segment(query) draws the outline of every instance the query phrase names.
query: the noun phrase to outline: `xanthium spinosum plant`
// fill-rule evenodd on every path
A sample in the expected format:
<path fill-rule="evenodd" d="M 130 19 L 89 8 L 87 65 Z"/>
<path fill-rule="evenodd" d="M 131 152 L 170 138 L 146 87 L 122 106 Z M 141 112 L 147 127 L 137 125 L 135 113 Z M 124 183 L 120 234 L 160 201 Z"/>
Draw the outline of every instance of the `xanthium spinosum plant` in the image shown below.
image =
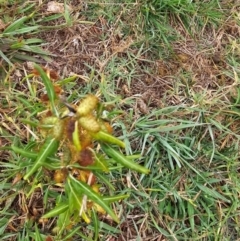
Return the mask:
<path fill-rule="evenodd" d="M 24 174 L 23 179 L 30 184 L 36 182 L 36 179 L 43 177 L 45 173 L 52 173 L 54 184 L 62 189 L 61 195 L 52 210 L 44 214 L 41 218 L 46 219 L 58 216 L 56 231 L 59 232 L 68 225 L 75 223 L 79 221 L 79 215 L 88 224 L 91 220 L 92 212 L 95 211 L 101 214 L 108 214 L 114 221 L 119 222 L 118 218 L 111 207 L 111 203 L 127 197 L 129 195 L 103 196 L 100 192 L 100 187 L 97 174 L 106 173 L 110 171 L 110 166 L 115 162 L 126 168 L 145 174 L 149 173 L 148 169 L 134 162 L 132 159 L 125 156 L 118 150 L 119 147 L 124 148 L 125 144 L 119 139 L 113 136 L 113 130 L 110 124 L 103 118 L 104 104 L 100 103 L 99 98 L 92 94 L 87 95 L 78 105 L 72 105 L 65 102 L 61 97 L 62 90 L 60 85 L 53 81 L 55 77 L 54 73 L 35 64 L 35 69 L 33 75 L 39 75 L 44 83 L 46 90 L 46 94 L 42 95 L 41 99 L 47 107 L 45 111 L 41 113 L 37 129 L 44 140 L 31 152 L 12 144 L 12 150 L 17 153 L 29 158 L 31 161 Z"/>

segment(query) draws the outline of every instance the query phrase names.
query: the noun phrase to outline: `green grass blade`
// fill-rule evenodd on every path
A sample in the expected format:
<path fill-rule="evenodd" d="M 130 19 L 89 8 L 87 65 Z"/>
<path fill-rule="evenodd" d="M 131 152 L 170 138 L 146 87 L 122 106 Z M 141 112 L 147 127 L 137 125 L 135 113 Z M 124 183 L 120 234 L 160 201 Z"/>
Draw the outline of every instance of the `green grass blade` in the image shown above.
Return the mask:
<path fill-rule="evenodd" d="M 129 198 L 130 195 L 128 194 L 120 194 L 122 195 L 109 196 L 105 196 L 104 195 L 103 200 L 110 203 L 122 200 L 128 198 Z"/>
<path fill-rule="evenodd" d="M 112 217 L 114 221 L 118 223 L 119 221 L 118 217 L 115 214 L 112 209 L 108 206 L 107 202 L 103 200 L 103 199 L 99 194 L 92 190 L 90 186 L 85 183 L 82 182 L 77 180 L 71 175 L 69 176 L 70 182 L 71 182 L 73 186 L 76 191 L 76 192 L 80 192 L 79 191 L 86 195 L 89 199 L 96 203 L 100 206 Z"/>
<path fill-rule="evenodd" d="M 11 36 L 21 34 L 32 32 L 35 30 L 37 30 L 41 27 L 39 26 L 33 26 L 29 27 L 26 27 L 18 29 L 11 31 L 12 32 L 3 33 L 3 36 Z"/>
<path fill-rule="evenodd" d="M 65 212 L 69 207 L 69 205 L 65 203 L 60 203 L 62 204 L 59 204 L 54 208 L 50 211 L 42 216 L 42 218 L 49 218 L 57 216 L 60 214 Z"/>
<path fill-rule="evenodd" d="M 199 188 L 201 190 L 206 194 L 214 198 L 219 199 L 228 203 L 230 203 L 230 200 L 229 200 L 219 193 L 212 188 L 212 189 L 209 188 L 203 185 L 196 183 L 196 184 Z"/>
<path fill-rule="evenodd" d="M 53 84 L 52 82 L 44 71 L 39 65 L 35 65 L 35 68 L 39 73 L 42 79 L 46 89 L 49 100 L 51 104 L 52 110 L 54 114 L 54 115 L 58 116 L 58 113 L 56 109 L 55 104 L 56 95 L 54 89 Z"/>
<path fill-rule="evenodd" d="M 43 43 L 43 40 L 38 38 L 30 38 L 32 39 L 27 39 L 23 42 L 28 45 L 29 44 L 36 44 Z"/>
<path fill-rule="evenodd" d="M 37 158 L 37 154 L 35 153 L 33 153 L 29 151 L 23 149 L 15 146 L 13 145 L 12 144 L 11 149 L 15 152 L 13 153 L 17 153 L 25 157 L 31 158 L 33 159 Z"/>
<path fill-rule="evenodd" d="M 110 146 L 111 145 L 104 144 L 101 145 L 103 151 L 110 157 L 114 159 L 114 161 L 119 163 L 128 168 L 144 174 L 148 174 L 150 171 L 149 169 L 145 168 L 145 167 L 138 164 L 127 158 L 119 152 Z"/>
<path fill-rule="evenodd" d="M 98 241 L 99 235 L 99 219 L 94 209 L 92 209 L 93 224 L 94 226 L 94 241 Z"/>
<path fill-rule="evenodd" d="M 59 140 L 58 142 L 55 138 L 49 137 L 45 140 L 45 142 L 41 148 L 38 154 L 38 156 L 34 164 L 29 171 L 25 174 L 24 179 L 25 180 L 29 179 L 29 178 L 33 173 L 37 171 L 37 169 L 41 167 L 44 163 L 47 158 L 48 157 L 53 154 L 55 154 L 57 150 L 59 145 Z"/>
<path fill-rule="evenodd" d="M 103 171 L 107 173 L 108 172 L 109 172 L 108 164 L 106 160 L 101 156 L 96 154 L 94 150 L 91 150 L 94 156 L 94 161 L 95 159 L 94 166 L 98 167 Z"/>
<path fill-rule="evenodd" d="M 15 61 L 30 61 L 36 63 L 43 63 L 44 61 L 35 57 L 28 55 L 24 53 L 20 53 L 20 52 L 18 53 L 14 53 L 13 57 L 11 58 Z"/>
<path fill-rule="evenodd" d="M 114 191 L 116 190 L 115 186 L 112 184 L 106 176 L 107 175 L 102 175 L 100 172 L 94 171 L 94 175 L 102 182 L 111 190 Z"/>
<path fill-rule="evenodd" d="M 74 126 L 74 132 L 73 130 L 72 137 L 73 143 L 75 147 L 77 150 L 77 151 L 81 151 L 82 147 L 81 149 L 80 135 L 79 130 L 78 123 L 76 120 Z"/>
<path fill-rule="evenodd" d="M 22 16 L 24 17 L 20 18 L 8 26 L 3 32 L 3 34 L 7 34 L 12 32 L 20 28 L 21 25 L 27 20 L 28 20 L 28 17 L 26 16 Z"/>
<path fill-rule="evenodd" d="M 51 55 L 51 53 L 42 49 L 41 47 L 34 45 L 23 45 L 21 48 L 21 50 L 28 52 L 34 53 L 42 55 Z"/>
<path fill-rule="evenodd" d="M 67 241 L 71 240 L 72 236 L 78 232 L 81 227 L 78 227 L 74 229 L 65 236 L 62 240 L 63 241 Z M 86 239 L 86 241 L 89 239 L 84 238 L 85 241 Z"/>
<path fill-rule="evenodd" d="M 35 238 L 35 241 L 43 241 L 43 239 L 41 235 L 40 234 L 39 230 L 37 226 L 37 223 L 35 223 L 35 236 L 34 234 Z"/>
<path fill-rule="evenodd" d="M 58 234 L 59 235 L 61 235 L 69 224 L 70 224 L 71 220 L 71 214 L 69 210 L 69 209 L 63 213 L 60 214 L 57 221 L 57 226 L 59 227 Z"/>
<path fill-rule="evenodd" d="M 112 135 L 102 131 L 98 131 L 100 132 L 94 133 L 91 134 L 94 139 L 100 141 L 106 142 L 111 144 L 115 144 L 123 148 L 125 148 L 125 143 L 120 140 L 117 138 L 113 136 Z"/>
<path fill-rule="evenodd" d="M 79 213 L 86 223 L 90 223 L 90 221 L 91 221 L 86 212 L 86 210 L 82 209 L 83 202 L 82 204 L 83 195 L 82 191 L 80 191 L 75 187 L 74 187 L 73 183 L 69 177 L 67 180 L 67 184 L 65 187 L 66 192 L 68 193 L 69 211 L 70 213 L 74 213 L 75 211 L 79 212 Z"/>
<path fill-rule="evenodd" d="M 194 207 L 189 201 L 187 204 L 187 210 L 189 218 L 190 225 L 193 232 L 194 232 L 195 228 L 194 213 Z"/>
<path fill-rule="evenodd" d="M 14 66 L 13 65 L 9 58 L 0 50 L 0 55 L 10 66 Z"/>

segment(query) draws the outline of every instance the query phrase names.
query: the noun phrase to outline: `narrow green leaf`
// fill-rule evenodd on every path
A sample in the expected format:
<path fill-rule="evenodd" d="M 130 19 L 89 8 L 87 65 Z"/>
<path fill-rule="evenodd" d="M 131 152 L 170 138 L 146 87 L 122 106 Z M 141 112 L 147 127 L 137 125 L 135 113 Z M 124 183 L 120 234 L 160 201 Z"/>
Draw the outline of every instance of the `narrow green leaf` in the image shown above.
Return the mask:
<path fill-rule="evenodd" d="M 24 41 L 20 41 L 22 42 L 17 42 L 13 43 L 10 47 L 12 49 L 19 49 L 24 46 Z"/>
<path fill-rule="evenodd" d="M 58 19 L 62 17 L 62 14 L 60 13 L 58 14 L 51 15 L 43 18 L 41 18 L 37 19 L 37 22 L 48 22 L 49 24 L 50 21 Z"/>
<path fill-rule="evenodd" d="M 77 151 L 80 151 L 81 149 L 80 137 L 78 125 L 78 121 L 75 121 L 74 130 L 72 134 L 72 138 L 74 146 L 76 147 Z"/>
<path fill-rule="evenodd" d="M 135 155 L 130 155 L 126 156 L 127 159 L 132 160 L 137 159 L 143 156 L 140 154 L 133 154 Z"/>
<path fill-rule="evenodd" d="M 81 194 L 76 192 L 72 186 L 70 182 L 67 182 L 69 190 L 71 190 L 68 193 L 69 209 L 70 213 L 72 213 L 76 211 L 79 211 L 82 205 L 82 196 Z"/>
<path fill-rule="evenodd" d="M 233 97 L 235 100 L 234 106 L 235 105 L 239 105 L 240 103 L 240 88 L 238 87 L 237 89 L 236 87 L 237 97 L 234 98 L 235 97 Z"/>
<path fill-rule="evenodd" d="M 65 231 L 66 227 L 70 224 L 71 220 L 71 214 L 68 208 L 66 211 L 60 214 L 57 220 L 58 234 L 59 235 L 63 232 Z"/>
<path fill-rule="evenodd" d="M 109 196 L 104 196 L 102 197 L 104 201 L 108 202 L 109 203 L 110 203 L 122 200 L 123 199 L 127 198 L 131 195 L 127 194 L 123 194 L 125 195 L 121 195 Z"/>
<path fill-rule="evenodd" d="M 149 215 L 150 213 L 151 220 L 153 223 L 153 227 L 157 229 L 155 230 L 158 230 L 160 235 L 161 234 L 162 234 L 167 237 L 171 237 L 172 239 L 172 235 L 166 231 L 166 230 L 159 226 L 159 224 L 156 220 L 156 218 L 150 211 Z"/>
<path fill-rule="evenodd" d="M 64 2 L 64 17 L 66 21 L 68 27 L 70 27 L 72 24 L 71 18 L 70 15 L 71 17 L 69 9 L 66 3 L 66 0 Z"/>
<path fill-rule="evenodd" d="M 41 47 L 33 45 L 25 45 L 21 47 L 21 50 L 33 53 L 36 53 L 42 55 L 51 55 L 50 52 L 43 50 Z"/>
<path fill-rule="evenodd" d="M 62 240 L 63 241 L 67 241 L 71 240 L 72 236 L 76 233 L 78 232 L 81 227 L 80 225 L 79 227 L 77 227 L 70 232 L 65 236 L 64 237 Z M 86 240 L 87 241 L 87 239 L 83 239 Z"/>
<path fill-rule="evenodd" d="M 45 61 L 36 58 L 36 57 L 31 56 L 23 53 L 14 53 L 13 58 L 12 56 L 12 60 L 13 60 L 17 61 L 15 60 L 21 61 L 19 60 L 26 61 L 31 61 L 37 63 L 42 63 Z"/>
<path fill-rule="evenodd" d="M 101 221 L 100 224 L 101 230 L 105 230 L 104 231 L 106 230 L 107 232 L 113 234 L 111 235 L 115 234 L 116 235 L 121 233 L 122 232 L 119 228 L 118 226 L 114 226 L 110 224 L 109 226 L 106 222 Z"/>
<path fill-rule="evenodd" d="M 93 172 L 96 177 L 107 186 L 110 190 L 115 191 L 115 187 L 109 180 L 106 175 L 102 175 L 99 171 L 95 171 Z"/>
<path fill-rule="evenodd" d="M 47 158 L 48 157 L 53 154 L 56 153 L 57 149 L 58 149 L 59 143 L 56 139 L 51 137 L 47 137 L 47 138 L 45 141 L 45 142 L 39 151 L 38 156 L 34 164 L 30 170 L 25 174 L 24 179 L 25 180 L 29 179 L 29 177 L 41 167 L 43 167 L 42 166 Z"/>
<path fill-rule="evenodd" d="M 46 89 L 49 100 L 51 104 L 52 110 L 55 115 L 58 116 L 58 113 L 56 109 L 55 104 L 56 95 L 54 89 L 53 84 L 52 82 L 44 71 L 39 65 L 36 65 L 34 66 L 35 68 L 39 73 L 42 79 Z"/>
<path fill-rule="evenodd" d="M 136 163 L 131 160 L 127 159 L 126 157 L 116 150 L 109 145 L 105 144 L 102 144 L 101 146 L 103 151 L 110 157 L 114 159 L 115 161 L 132 170 L 134 170 L 141 173 L 147 174 L 151 171 L 150 170 Z"/>
<path fill-rule="evenodd" d="M 9 58 L 0 50 L 0 55 L 10 66 L 14 66 L 13 65 Z"/>
<path fill-rule="evenodd" d="M 33 11 L 34 7 L 37 8 L 35 6 L 38 4 L 35 2 L 34 1 L 31 5 L 30 3 L 25 5 L 24 3 L 23 7 L 19 8 L 17 12 L 20 13 L 25 13 L 26 16 L 27 12 Z M 29 14 L 29 18 L 34 15 L 34 11 L 30 16 Z"/>
<path fill-rule="evenodd" d="M 96 133 L 91 133 L 92 137 L 96 140 L 106 142 L 111 144 L 115 144 L 123 148 L 125 148 L 125 143 L 120 140 L 117 138 L 113 136 L 112 135 L 102 131 L 100 131 Z"/>
<path fill-rule="evenodd" d="M 182 165 L 181 164 L 181 159 L 179 154 L 168 142 L 168 141 L 162 138 L 159 138 L 159 142 L 161 142 L 161 144 L 165 147 L 167 151 L 169 156 L 171 155 L 173 157 L 177 164 L 180 169 Z"/>
<path fill-rule="evenodd" d="M 38 30 L 40 27 L 40 25 L 36 25 L 36 26 L 25 27 L 18 29 L 16 29 L 10 32 L 9 30 L 7 33 L 4 33 L 1 35 L 6 36 L 15 35 L 27 33 L 31 32 L 35 30 Z"/>
<path fill-rule="evenodd" d="M 58 83 L 58 84 L 62 86 L 70 82 L 72 82 L 79 76 L 75 75 L 73 76 L 71 76 L 62 80 L 56 82 Z"/>
<path fill-rule="evenodd" d="M 200 126 L 205 125 L 207 124 L 201 123 L 194 123 L 190 124 L 182 124 L 175 126 L 161 126 L 154 129 L 155 128 L 151 129 L 151 132 L 167 132 L 171 131 L 180 130 L 188 128 Z"/>
<path fill-rule="evenodd" d="M 47 157 L 47 162 L 45 162 L 43 163 L 44 167 L 45 167 L 51 170 L 55 170 L 61 168 L 61 161 L 57 158 L 51 157 Z M 9 148 L 15 152 L 13 153 L 16 153 L 22 155 L 23 157 L 27 157 L 32 159 L 36 159 L 38 156 L 38 154 L 36 153 L 31 152 L 21 148 L 15 146 L 11 146 L 11 148 Z"/>
<path fill-rule="evenodd" d="M 39 123 L 39 121 L 32 121 L 28 119 L 20 119 L 22 118 L 19 119 L 22 123 L 27 124 L 28 124 L 32 127 L 38 127 L 42 128 L 42 127 Z"/>
<path fill-rule="evenodd" d="M 38 228 L 36 222 L 35 225 L 35 241 L 43 241 L 42 236 L 41 236 Z"/>
<path fill-rule="evenodd" d="M 11 148 L 14 152 L 23 156 L 24 157 L 32 158 L 33 159 L 37 158 L 37 154 L 20 148 L 12 145 Z"/>
<path fill-rule="evenodd" d="M 230 200 L 229 200 L 219 193 L 213 189 L 211 189 L 207 187 L 197 183 L 196 184 L 199 188 L 200 189 L 208 195 L 214 198 L 223 200 L 224 201 L 230 203 Z"/>
<path fill-rule="evenodd" d="M 12 32 L 19 28 L 20 28 L 20 27 L 28 18 L 27 16 L 23 16 L 23 17 L 17 20 L 8 26 L 3 32 L 3 34 L 6 33 L 4 34 Z"/>
<path fill-rule="evenodd" d="M 43 40 L 38 38 L 29 38 L 31 39 L 26 39 L 25 42 L 25 44 L 32 44 L 43 43 Z"/>
<path fill-rule="evenodd" d="M 192 231 L 193 232 L 194 232 L 195 226 L 194 213 L 194 209 L 193 205 L 189 202 L 187 204 L 187 208 L 188 212 L 189 220 Z"/>
<path fill-rule="evenodd" d="M 81 191 L 79 192 L 74 186 L 70 179 L 68 179 L 67 182 L 69 191 L 68 192 L 69 205 L 69 209 L 70 213 L 73 213 L 75 211 L 80 211 L 80 210 L 82 206 L 82 199 L 83 195 Z M 91 220 L 90 220 L 85 211 L 86 210 L 82 210 L 81 215 L 84 220 L 86 223 L 90 223 Z"/>
<path fill-rule="evenodd" d="M 212 140 L 211 144 L 212 142 L 212 149 L 211 147 L 212 151 L 211 156 L 209 162 L 209 166 L 210 166 L 215 155 L 215 147 L 217 146 L 215 142 L 215 139 L 214 135 L 215 135 L 213 130 L 211 126 L 212 125 L 208 125 L 209 134 Z"/>
<path fill-rule="evenodd" d="M 114 221 L 118 223 L 119 221 L 118 217 L 117 217 L 113 211 L 103 199 L 99 194 L 92 190 L 90 186 L 83 182 L 77 180 L 71 175 L 69 175 L 69 177 L 73 186 L 76 191 L 80 190 L 91 200 L 96 203 L 100 206 L 112 217 Z"/>
<path fill-rule="evenodd" d="M 54 208 L 50 211 L 42 216 L 42 218 L 49 218 L 57 216 L 60 214 L 65 212 L 69 207 L 70 206 L 66 203 L 62 203 L 60 204 L 59 204 Z"/>
<path fill-rule="evenodd" d="M 51 187 L 49 186 L 50 187 L 44 190 L 43 201 L 43 210 L 46 210 L 49 200 L 49 198 L 51 191 L 50 192 Z"/>
<path fill-rule="evenodd" d="M 92 209 L 93 224 L 94 226 L 94 241 L 98 241 L 99 239 L 98 240 L 99 236 L 99 219 L 94 209 Z"/>
<path fill-rule="evenodd" d="M 92 154 L 93 152 L 95 163 L 94 161 L 94 166 L 101 168 L 101 170 L 105 172 L 109 172 L 109 167 L 108 169 L 107 161 L 101 156 L 96 154 L 94 150 L 92 150 Z"/>
<path fill-rule="evenodd" d="M 46 161 L 43 163 L 43 167 L 48 169 L 51 170 L 56 170 L 61 168 L 62 167 L 61 162 L 61 160 L 57 158 L 51 157 L 47 157 Z"/>

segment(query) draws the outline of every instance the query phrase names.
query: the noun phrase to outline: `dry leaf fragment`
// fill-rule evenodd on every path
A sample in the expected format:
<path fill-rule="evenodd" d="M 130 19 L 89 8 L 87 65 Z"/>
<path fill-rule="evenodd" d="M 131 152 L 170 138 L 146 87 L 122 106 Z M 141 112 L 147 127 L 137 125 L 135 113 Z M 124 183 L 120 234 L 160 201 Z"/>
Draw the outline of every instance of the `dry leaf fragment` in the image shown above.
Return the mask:
<path fill-rule="evenodd" d="M 21 173 L 17 173 L 15 177 L 12 182 L 12 186 L 13 186 L 17 183 L 22 179 L 22 174 Z"/>
<path fill-rule="evenodd" d="M 137 101 L 137 105 L 141 113 L 142 112 L 144 114 L 148 114 L 149 112 L 148 108 L 144 101 L 142 99 L 138 99 Z"/>
<path fill-rule="evenodd" d="M 15 74 L 14 72 L 15 76 L 16 76 L 20 78 L 22 77 L 22 75 L 20 71 L 21 70 L 16 69 L 18 70 L 15 70 Z"/>
<path fill-rule="evenodd" d="M 180 53 L 176 55 L 177 60 L 181 63 L 187 63 L 189 60 L 190 58 L 191 57 L 184 53 Z"/>
<path fill-rule="evenodd" d="M 112 47 L 112 50 L 114 54 L 118 53 L 122 53 L 130 47 L 133 43 L 134 42 L 130 36 L 129 38 L 128 38 L 124 41 L 125 40 L 121 40 L 120 43 Z"/>
<path fill-rule="evenodd" d="M 36 63 L 29 61 L 27 61 L 26 64 L 27 69 L 32 70 L 34 69 L 34 64 Z"/>
<path fill-rule="evenodd" d="M 130 91 L 127 85 L 123 85 L 122 88 L 125 94 L 130 94 Z"/>
<path fill-rule="evenodd" d="M 55 81 L 59 80 L 59 76 L 57 72 L 48 68 L 44 67 L 42 67 L 42 68 L 50 79 L 53 81 Z M 40 76 L 40 74 L 37 69 L 34 68 L 32 71 L 32 75 L 33 74 L 36 76 Z"/>
<path fill-rule="evenodd" d="M 59 3 L 54 1 L 50 1 L 49 3 L 48 1 L 47 8 L 47 12 L 52 13 L 64 13 L 65 9 L 64 11 L 64 3 Z M 71 7 L 67 5 L 66 5 L 68 9 L 68 11 L 72 11 Z"/>

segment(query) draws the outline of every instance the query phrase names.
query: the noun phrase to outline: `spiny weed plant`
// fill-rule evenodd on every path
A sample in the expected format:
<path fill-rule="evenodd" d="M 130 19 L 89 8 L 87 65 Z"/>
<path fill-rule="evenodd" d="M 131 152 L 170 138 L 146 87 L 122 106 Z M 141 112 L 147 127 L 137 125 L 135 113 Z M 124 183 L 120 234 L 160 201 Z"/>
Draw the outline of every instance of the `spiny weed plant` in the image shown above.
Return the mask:
<path fill-rule="evenodd" d="M 83 224 L 93 222 L 95 229 L 95 236 L 83 240 L 98 240 L 99 220 L 100 216 L 106 216 L 110 222 L 118 223 L 121 218 L 111 207 L 111 203 L 127 198 L 129 194 L 125 192 L 118 194 L 111 191 L 111 196 L 101 194 L 101 189 L 105 187 L 114 187 L 107 179 L 105 175 L 113 169 L 124 167 L 148 175 L 149 170 L 133 161 L 134 156 L 124 156 L 119 148 L 125 148 L 125 143 L 119 139 L 113 136 L 113 130 L 108 120 L 108 106 L 101 102 L 98 96 L 90 94 L 81 99 L 80 103 L 73 105 L 66 102 L 62 94 L 62 86 L 56 82 L 52 82 L 53 73 L 36 65 L 33 73 L 27 77 L 40 78 L 35 75 L 41 76 L 47 92 L 40 97 L 42 108 L 34 113 L 38 116 L 38 121 L 31 118 L 21 120 L 32 128 L 31 132 L 33 137 L 26 144 L 15 139 L 9 148 L 12 152 L 13 160 L 1 163 L 2 167 L 6 171 L 2 189 L 7 192 L 1 196 L 1 202 L 6 204 L 4 210 L 7 216 L 8 208 L 17 204 L 10 197 L 19 194 L 22 203 L 18 207 L 26 212 L 25 221 L 18 223 L 22 230 L 21 235 L 13 232 L 20 229 L 15 227 L 17 212 L 1 229 L 1 237 L 5 239 L 9 236 L 16 236 L 22 240 L 52 240 L 52 234 L 55 240 L 69 240 L 76 235 Z M 35 207 L 33 213 L 29 213 L 29 199 L 35 199 L 37 195 L 42 206 L 40 211 Z M 40 226 L 49 228 L 49 234 L 43 234 L 40 230 Z M 67 82 L 66 78 L 58 83 Z M 10 230 L 3 235 L 6 230 Z"/>

